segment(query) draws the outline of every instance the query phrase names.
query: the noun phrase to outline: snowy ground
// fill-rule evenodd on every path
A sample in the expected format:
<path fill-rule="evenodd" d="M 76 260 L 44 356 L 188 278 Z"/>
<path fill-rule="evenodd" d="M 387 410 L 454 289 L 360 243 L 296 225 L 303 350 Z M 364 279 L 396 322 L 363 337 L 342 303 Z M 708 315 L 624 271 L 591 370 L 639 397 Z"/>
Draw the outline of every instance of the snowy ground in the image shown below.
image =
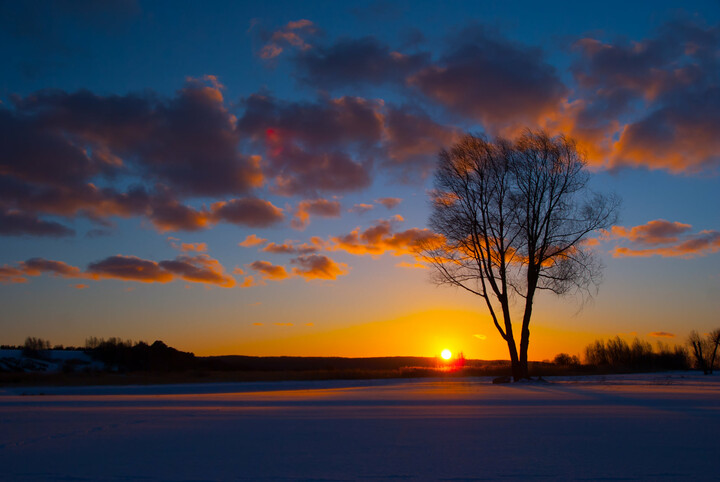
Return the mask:
<path fill-rule="evenodd" d="M 666 374 L 555 379 L 546 384 L 492 385 L 488 379 L 396 380 L 349 382 L 284 382 L 126 387 L 0 389 L 0 477 L 4 480 L 322 480 L 560 480 L 573 479 L 720 480 L 720 376 Z"/>

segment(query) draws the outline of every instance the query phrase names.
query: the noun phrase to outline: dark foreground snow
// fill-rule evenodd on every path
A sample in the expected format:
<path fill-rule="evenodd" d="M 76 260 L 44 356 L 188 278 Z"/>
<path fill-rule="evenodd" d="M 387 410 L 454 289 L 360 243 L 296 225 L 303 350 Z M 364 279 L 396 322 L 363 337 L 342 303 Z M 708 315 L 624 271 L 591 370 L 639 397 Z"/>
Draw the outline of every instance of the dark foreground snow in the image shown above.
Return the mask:
<path fill-rule="evenodd" d="M 720 378 L 674 374 L 562 379 L 546 384 L 492 385 L 489 379 L 407 380 L 351 382 L 294 382 L 123 387 L 0 389 L 0 479 L 7 480 L 411 480 L 551 480 L 582 479 L 711 480 L 720 478 Z"/>

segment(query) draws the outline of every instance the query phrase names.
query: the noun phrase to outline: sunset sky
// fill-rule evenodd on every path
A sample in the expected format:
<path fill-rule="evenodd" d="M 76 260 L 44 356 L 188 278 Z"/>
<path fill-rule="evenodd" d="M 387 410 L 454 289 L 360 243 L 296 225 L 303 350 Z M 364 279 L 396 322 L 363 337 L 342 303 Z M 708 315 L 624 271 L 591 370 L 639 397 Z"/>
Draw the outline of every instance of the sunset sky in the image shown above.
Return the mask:
<path fill-rule="evenodd" d="M 622 197 L 620 221 L 610 231 L 595 234 L 596 249 L 605 266 L 603 283 L 593 299 L 539 295 L 531 328 L 530 360 L 542 360 L 561 352 L 577 354 L 592 340 L 618 335 L 683 344 L 690 329 L 705 332 L 720 326 L 720 7 L 718 2 L 603 2 L 592 8 L 585 2 L 282 2 L 139 2 L 117 1 L 0 2 L 0 289 L 0 344 L 21 344 L 26 336 L 41 336 L 55 344 L 82 345 L 87 336 L 156 340 L 199 355 L 218 354 L 344 356 L 438 355 L 444 347 L 472 358 L 507 358 L 507 350 L 478 297 L 431 283 L 428 269 L 412 254 L 418 240 L 428 236 L 429 192 L 438 151 L 466 132 L 513 137 L 527 127 L 572 136 L 587 155 L 593 189 Z"/>

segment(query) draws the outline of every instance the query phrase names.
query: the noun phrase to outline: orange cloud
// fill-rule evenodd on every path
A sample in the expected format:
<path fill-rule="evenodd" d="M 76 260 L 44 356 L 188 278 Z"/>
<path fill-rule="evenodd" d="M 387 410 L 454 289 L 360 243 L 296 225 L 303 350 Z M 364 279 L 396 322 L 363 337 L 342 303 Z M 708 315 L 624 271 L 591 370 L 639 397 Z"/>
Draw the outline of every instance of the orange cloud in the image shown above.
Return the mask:
<path fill-rule="evenodd" d="M 428 229 L 413 228 L 393 233 L 393 224 L 397 221 L 402 221 L 402 217 L 397 216 L 390 220 L 378 220 L 374 226 L 361 231 L 359 227 L 348 234 L 331 238 L 325 248 L 331 251 L 341 250 L 356 255 L 380 255 L 389 252 L 396 256 L 409 255 L 415 256 L 421 247 L 427 243 L 440 242 L 442 237 Z"/>
<path fill-rule="evenodd" d="M 241 285 L 239 286 L 242 288 L 246 288 L 256 286 L 263 283 L 257 283 L 254 278 L 253 276 L 248 276 L 246 277 L 245 277 Z"/>
<path fill-rule="evenodd" d="M 646 224 L 628 228 L 621 226 L 613 226 L 609 233 L 605 233 L 605 237 L 618 238 L 625 238 L 631 241 L 647 245 L 663 244 L 677 241 L 679 235 L 683 234 L 691 229 L 691 225 L 678 222 L 671 222 L 661 219 L 650 221 Z"/>
<path fill-rule="evenodd" d="M 429 268 L 425 265 L 421 263 L 412 263 L 404 262 L 405 261 L 398 263 L 394 266 L 405 268 L 414 269 L 427 269 Z"/>
<path fill-rule="evenodd" d="M 6 284 L 27 283 L 26 273 L 20 269 L 11 267 L 7 265 L 3 265 L 5 266 L 0 267 L 0 283 Z"/>
<path fill-rule="evenodd" d="M 87 284 L 85 284 L 79 283 L 81 284 L 77 284 L 73 285 L 73 287 L 79 290 L 85 289 L 89 287 Z"/>
<path fill-rule="evenodd" d="M 311 20 L 302 19 L 295 21 L 291 21 L 281 28 L 272 33 L 268 42 L 261 49 L 258 54 L 260 58 L 267 60 L 273 59 L 278 56 L 288 47 L 293 47 L 302 51 L 310 49 L 311 45 L 306 42 L 305 37 L 316 34 L 317 29 Z"/>
<path fill-rule="evenodd" d="M 382 197 L 384 198 L 379 198 L 374 201 L 382 205 L 388 209 L 392 209 L 394 208 L 402 202 L 402 198 L 392 197 Z"/>
<path fill-rule="evenodd" d="M 251 234 L 246 237 L 244 241 L 238 243 L 239 246 L 244 247 L 251 247 L 261 245 L 267 242 L 267 239 L 263 238 L 260 238 L 254 234 Z"/>
<path fill-rule="evenodd" d="M 183 252 L 197 252 L 201 253 L 207 251 L 207 243 L 177 243 L 178 239 L 172 237 L 168 237 L 172 247 Z"/>
<path fill-rule="evenodd" d="M 262 274 L 264 279 L 278 280 L 282 280 L 288 278 L 289 276 L 284 266 L 278 265 L 274 265 L 267 261 L 259 260 L 254 262 L 249 265 L 252 269 Z"/>
<path fill-rule="evenodd" d="M 316 252 L 320 249 L 317 245 L 305 243 L 299 245 L 294 243 L 293 241 L 286 241 L 282 244 L 271 242 L 260 251 L 278 254 L 308 254 Z"/>
<path fill-rule="evenodd" d="M 712 230 L 706 230 L 691 234 L 686 233 L 692 226 L 681 223 L 672 223 L 662 220 L 658 220 L 642 225 L 631 228 L 613 227 L 609 233 L 605 233 L 606 239 L 627 239 L 640 245 L 641 247 L 616 246 L 610 251 L 614 257 L 650 257 L 654 256 L 669 257 L 678 257 L 688 259 L 720 251 L 720 232 Z M 649 248 L 643 246 L 654 246 Z"/>
<path fill-rule="evenodd" d="M 661 331 L 657 331 L 659 332 L 652 332 L 648 334 L 648 336 L 653 337 L 655 337 L 674 338 L 676 335 L 672 333 Z"/>
<path fill-rule="evenodd" d="M 301 276 L 308 280 L 318 279 L 329 280 L 334 280 L 338 277 L 348 273 L 347 264 L 343 263 L 338 263 L 326 256 L 312 254 L 314 255 L 300 256 L 290 261 L 300 266 L 293 268 L 293 274 Z"/>
<path fill-rule="evenodd" d="M 352 208 L 347 211 L 350 212 L 364 213 L 374 209 L 374 205 L 370 204 L 360 203 L 359 204 L 355 204 Z"/>
<path fill-rule="evenodd" d="M 613 257 L 650 257 L 654 256 L 669 257 L 677 257 L 689 259 L 720 251 L 720 232 L 712 231 L 704 231 L 674 246 L 658 248 L 636 249 L 620 246 L 615 247 L 612 251 Z"/>

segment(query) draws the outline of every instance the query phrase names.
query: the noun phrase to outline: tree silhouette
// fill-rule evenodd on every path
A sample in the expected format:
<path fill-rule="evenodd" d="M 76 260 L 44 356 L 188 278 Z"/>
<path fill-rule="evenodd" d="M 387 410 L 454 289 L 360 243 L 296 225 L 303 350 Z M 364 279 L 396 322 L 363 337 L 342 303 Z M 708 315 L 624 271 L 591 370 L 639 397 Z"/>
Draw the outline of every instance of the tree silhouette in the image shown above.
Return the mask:
<path fill-rule="evenodd" d="M 484 299 L 495 326 L 508 345 L 514 380 L 528 377 L 528 352 L 533 301 L 537 290 L 548 290 L 561 296 L 576 289 L 589 293 L 589 287 L 599 284 L 600 266 L 585 240 L 595 231 L 607 228 L 615 222 L 619 200 L 589 191 L 586 162 L 573 141 L 563 136 L 552 137 L 543 132 L 528 131 L 513 142 L 502 138 L 491 141 L 467 134 L 452 149 L 440 151 L 432 200 L 431 228 L 444 237 L 444 242 L 422 247 L 424 258 L 434 266 L 436 282 L 460 287 Z M 511 306 L 517 298 L 522 299 L 520 346 L 516 345 Z"/>

